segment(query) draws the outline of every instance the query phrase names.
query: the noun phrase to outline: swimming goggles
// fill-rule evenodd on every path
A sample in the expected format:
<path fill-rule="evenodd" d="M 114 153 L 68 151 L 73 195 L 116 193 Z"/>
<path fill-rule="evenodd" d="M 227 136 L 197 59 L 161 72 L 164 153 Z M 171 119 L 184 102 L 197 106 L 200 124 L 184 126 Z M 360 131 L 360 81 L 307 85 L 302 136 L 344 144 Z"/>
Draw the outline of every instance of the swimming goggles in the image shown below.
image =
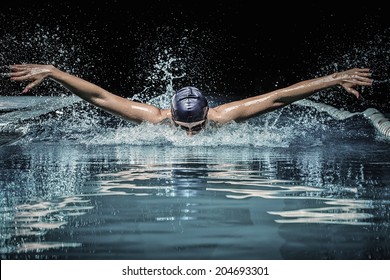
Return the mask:
<path fill-rule="evenodd" d="M 197 132 L 203 129 L 205 125 L 206 121 L 206 119 L 203 120 L 189 123 L 187 122 L 173 121 L 175 125 L 175 126 L 179 127 L 184 130 L 188 132 Z"/>

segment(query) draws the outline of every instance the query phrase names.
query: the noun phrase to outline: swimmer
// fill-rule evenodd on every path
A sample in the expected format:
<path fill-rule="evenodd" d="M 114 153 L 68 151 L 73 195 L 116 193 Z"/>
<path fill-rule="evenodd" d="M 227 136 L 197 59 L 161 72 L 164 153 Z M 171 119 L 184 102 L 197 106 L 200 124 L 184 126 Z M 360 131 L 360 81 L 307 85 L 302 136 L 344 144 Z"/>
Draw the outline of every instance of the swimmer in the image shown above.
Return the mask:
<path fill-rule="evenodd" d="M 188 136 L 196 135 L 210 122 L 221 124 L 243 121 L 280 108 L 310 96 L 324 89 L 339 86 L 359 98 L 360 92 L 356 90 L 356 86 L 372 86 L 371 71 L 367 68 L 355 68 L 340 72 L 299 82 L 289 86 L 266 93 L 210 108 L 207 100 L 200 90 L 195 87 L 189 86 L 178 90 L 173 96 L 170 108 L 159 108 L 155 106 L 130 100 L 112 93 L 92 83 L 63 71 L 51 65 L 29 64 L 10 65 L 11 72 L 9 75 L 11 80 L 20 82 L 29 81 L 22 93 L 26 93 L 46 79 L 54 80 L 74 94 L 94 105 L 114 115 L 135 123 L 148 122 L 156 124 L 167 122 L 185 131 Z"/>

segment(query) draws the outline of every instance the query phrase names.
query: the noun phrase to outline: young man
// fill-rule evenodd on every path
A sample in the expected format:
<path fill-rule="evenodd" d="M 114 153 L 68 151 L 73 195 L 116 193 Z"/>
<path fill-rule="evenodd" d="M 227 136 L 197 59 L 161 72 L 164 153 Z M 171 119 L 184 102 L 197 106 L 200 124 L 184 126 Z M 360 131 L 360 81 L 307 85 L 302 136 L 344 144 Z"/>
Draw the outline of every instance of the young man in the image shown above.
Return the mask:
<path fill-rule="evenodd" d="M 140 123 L 145 121 L 157 124 L 168 120 L 176 126 L 185 130 L 190 137 L 203 129 L 207 121 L 223 124 L 233 121 L 242 121 L 285 106 L 298 100 L 303 99 L 321 90 L 332 87 L 341 86 L 348 92 L 359 98 L 359 93 L 354 87 L 359 86 L 371 86 L 373 82 L 369 68 L 355 68 L 321 77 L 299 82 L 290 86 L 267 93 L 210 108 L 206 99 L 196 87 L 186 87 L 178 90 L 172 99 L 171 108 L 162 109 L 151 105 L 132 101 L 114 94 L 98 86 L 80 78 L 62 71 L 51 65 L 28 64 L 10 65 L 11 72 L 10 76 L 12 81 L 30 81 L 23 91 L 25 93 L 48 78 L 57 82 L 72 92 L 88 102 L 112 114 L 123 118 L 127 120 Z"/>

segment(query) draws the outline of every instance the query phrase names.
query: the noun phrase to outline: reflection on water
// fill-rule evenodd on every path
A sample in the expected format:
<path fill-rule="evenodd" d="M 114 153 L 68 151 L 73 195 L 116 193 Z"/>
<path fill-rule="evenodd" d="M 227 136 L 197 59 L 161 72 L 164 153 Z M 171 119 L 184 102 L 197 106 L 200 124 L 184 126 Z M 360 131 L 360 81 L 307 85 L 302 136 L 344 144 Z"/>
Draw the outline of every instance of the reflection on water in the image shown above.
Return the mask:
<path fill-rule="evenodd" d="M 200 169 L 198 165 L 192 168 L 185 167 L 139 166 L 135 169 L 97 176 L 97 181 L 89 182 L 98 187 L 96 190 L 98 195 L 108 194 L 113 195 L 127 195 L 186 196 L 197 196 L 202 191 L 220 192 L 225 193 L 226 197 L 232 199 L 244 199 L 256 197 L 267 199 L 299 199 L 303 200 L 314 199 L 322 202 L 322 207 L 311 208 L 282 211 L 268 211 L 268 213 L 279 216 L 286 219 L 276 219 L 277 223 L 344 223 L 352 225 L 358 225 L 369 224 L 374 215 L 362 212 L 373 207 L 370 201 L 332 197 L 322 197 L 327 190 L 313 187 L 299 185 L 294 181 L 262 178 L 250 171 L 240 170 L 222 170 L 220 165 L 209 165 L 207 169 Z M 238 166 L 229 166 L 233 168 Z M 175 219 L 171 217 L 166 219 Z"/>
<path fill-rule="evenodd" d="M 52 248 L 75 247 L 82 245 L 77 243 L 55 242 L 52 241 L 46 242 L 44 237 L 47 231 L 61 228 L 67 224 L 66 219 L 70 216 L 76 216 L 84 214 L 93 207 L 89 205 L 89 201 L 76 197 L 64 197 L 49 201 L 29 201 L 29 203 L 18 205 L 6 212 L 3 212 L 2 230 L 6 234 L 2 235 L 2 246 L 0 253 L 36 251 Z"/>
<path fill-rule="evenodd" d="M 361 240 L 372 231 L 379 240 L 389 232 L 389 163 L 378 145 L 374 151 L 363 153 L 329 147 L 320 149 L 284 148 L 239 148 L 132 146 L 116 145 L 99 146 L 49 145 L 36 144 L 27 146 L 17 145 L 1 150 L 1 258 L 158 258 L 263 258 L 267 259 L 297 258 L 300 249 L 291 249 L 291 241 L 300 231 L 293 226 L 286 232 L 285 226 L 300 224 L 321 232 L 322 225 L 341 229 Z M 309 258 L 320 258 L 315 249 L 330 241 L 334 249 L 346 252 L 343 243 L 334 243 L 329 236 L 306 237 L 298 242 L 316 242 L 312 248 L 305 252 Z M 378 241 L 369 247 L 381 247 L 381 257 L 389 255 L 389 241 Z M 360 252 L 362 244 L 355 243 L 351 247 Z M 343 258 L 348 258 L 350 253 L 340 253 Z M 281 255 L 281 248 L 290 248 Z"/>
<path fill-rule="evenodd" d="M 363 210 L 372 208 L 369 201 L 361 201 L 337 199 L 334 199 L 329 201 L 325 201 L 325 204 L 329 204 L 331 206 L 316 208 L 292 210 L 288 211 L 270 211 L 269 214 L 279 215 L 287 219 L 283 220 L 279 219 L 275 222 L 284 223 L 345 223 L 351 225 L 363 225 L 371 223 L 373 223 L 369 219 L 375 218 L 372 214 L 361 212 Z"/>

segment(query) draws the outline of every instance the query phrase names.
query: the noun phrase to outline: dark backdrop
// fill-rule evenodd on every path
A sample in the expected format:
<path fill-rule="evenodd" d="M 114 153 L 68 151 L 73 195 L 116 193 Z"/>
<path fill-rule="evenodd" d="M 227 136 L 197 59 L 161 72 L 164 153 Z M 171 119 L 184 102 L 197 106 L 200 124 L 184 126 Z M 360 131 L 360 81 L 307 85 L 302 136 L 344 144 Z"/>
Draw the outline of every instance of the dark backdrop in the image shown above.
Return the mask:
<path fill-rule="evenodd" d="M 197 86 L 207 93 L 238 98 L 264 92 L 305 79 L 357 66 L 370 67 L 380 82 L 372 89 L 363 90 L 363 100 L 357 101 L 351 96 L 346 96 L 344 102 L 350 104 L 388 108 L 389 99 L 388 88 L 389 29 L 388 8 L 366 4 L 342 7 L 323 2 L 319 4 L 284 4 L 280 2 L 236 1 L 37 1 L 26 2 L 15 0 L 2 4 L 0 14 L 1 64 L 26 63 L 50 63 L 96 83 L 120 95 L 129 97 L 141 92 L 149 96 L 163 93 L 171 81 L 166 75 L 183 76 L 173 80 L 173 88 L 191 84 Z M 2 94 L 20 94 L 21 85 L 1 80 Z M 45 94 L 45 86 L 50 88 L 51 95 L 61 92 L 55 85 L 46 83 L 32 94 Z"/>

